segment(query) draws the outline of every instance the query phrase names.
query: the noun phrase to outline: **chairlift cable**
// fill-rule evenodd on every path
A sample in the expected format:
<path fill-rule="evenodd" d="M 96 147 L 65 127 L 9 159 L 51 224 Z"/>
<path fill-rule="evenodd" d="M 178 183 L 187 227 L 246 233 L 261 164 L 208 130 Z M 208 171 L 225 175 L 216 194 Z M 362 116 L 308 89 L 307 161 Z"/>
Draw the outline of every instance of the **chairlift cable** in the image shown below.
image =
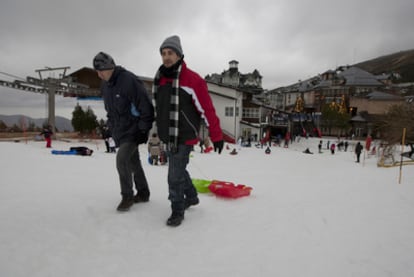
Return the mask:
<path fill-rule="evenodd" d="M 11 77 L 25 81 L 26 79 L 23 78 L 15 75 L 4 72 L 1 72 L 0 70 L 0 74 L 1 74 Z"/>

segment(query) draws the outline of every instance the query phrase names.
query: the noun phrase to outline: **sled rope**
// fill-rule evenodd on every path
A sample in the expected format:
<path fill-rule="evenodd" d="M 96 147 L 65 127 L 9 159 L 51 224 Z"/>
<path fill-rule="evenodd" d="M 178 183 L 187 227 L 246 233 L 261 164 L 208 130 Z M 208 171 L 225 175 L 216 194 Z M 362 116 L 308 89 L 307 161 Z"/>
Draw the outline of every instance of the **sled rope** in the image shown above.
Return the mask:
<path fill-rule="evenodd" d="M 204 179 L 205 178 L 210 180 L 211 178 L 205 174 L 197 164 L 198 163 L 194 160 L 192 160 L 191 164 L 200 172 Z"/>

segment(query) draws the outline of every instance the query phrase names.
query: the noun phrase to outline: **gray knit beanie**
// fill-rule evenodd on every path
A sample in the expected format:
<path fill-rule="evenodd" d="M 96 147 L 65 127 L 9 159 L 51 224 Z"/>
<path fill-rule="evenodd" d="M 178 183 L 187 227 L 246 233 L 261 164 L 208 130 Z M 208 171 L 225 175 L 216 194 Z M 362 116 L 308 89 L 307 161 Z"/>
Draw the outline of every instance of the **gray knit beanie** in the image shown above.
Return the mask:
<path fill-rule="evenodd" d="M 115 67 L 115 63 L 113 59 L 110 55 L 103 52 L 99 52 L 94 58 L 93 61 L 93 65 L 95 70 L 100 70 L 98 71 L 114 69 Z"/>
<path fill-rule="evenodd" d="M 183 53 L 181 45 L 180 39 L 176 34 L 165 39 L 163 43 L 161 44 L 160 48 L 160 52 L 165 48 L 169 48 L 173 50 L 174 50 L 179 57 L 183 57 Z"/>

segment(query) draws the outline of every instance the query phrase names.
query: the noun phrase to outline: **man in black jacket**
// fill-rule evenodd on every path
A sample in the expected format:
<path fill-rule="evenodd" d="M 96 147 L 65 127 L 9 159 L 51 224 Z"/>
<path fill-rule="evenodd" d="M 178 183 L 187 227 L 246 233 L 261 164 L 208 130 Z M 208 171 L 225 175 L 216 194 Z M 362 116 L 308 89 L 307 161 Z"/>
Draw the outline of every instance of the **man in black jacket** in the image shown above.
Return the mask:
<path fill-rule="evenodd" d="M 104 52 L 100 52 L 95 57 L 93 61 L 93 66 L 102 82 L 101 90 L 108 119 L 108 125 L 116 144 L 119 148 L 116 158 L 116 164 L 120 180 L 122 200 L 116 209 L 119 211 L 128 211 L 134 203 L 149 201 L 150 192 L 144 171 L 139 156 L 138 145 L 147 142 L 148 138 L 148 134 L 154 120 L 154 108 L 143 84 L 136 75 L 120 66 L 116 66 L 112 57 Z M 137 193 L 134 197 L 133 183 L 135 183 Z"/>

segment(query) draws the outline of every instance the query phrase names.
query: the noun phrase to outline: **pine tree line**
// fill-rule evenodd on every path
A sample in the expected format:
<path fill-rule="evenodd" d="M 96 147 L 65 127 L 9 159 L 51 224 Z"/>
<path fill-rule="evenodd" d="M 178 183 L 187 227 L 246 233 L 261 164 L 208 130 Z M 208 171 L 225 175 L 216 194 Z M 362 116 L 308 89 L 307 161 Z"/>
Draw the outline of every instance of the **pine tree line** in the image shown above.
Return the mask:
<path fill-rule="evenodd" d="M 81 134 L 86 134 L 88 135 L 93 133 L 99 125 L 97 119 L 97 118 L 92 109 L 88 107 L 85 112 L 79 104 L 78 103 L 77 105 L 72 113 L 72 118 L 71 122 L 73 127 L 75 131 L 79 132 Z"/>

